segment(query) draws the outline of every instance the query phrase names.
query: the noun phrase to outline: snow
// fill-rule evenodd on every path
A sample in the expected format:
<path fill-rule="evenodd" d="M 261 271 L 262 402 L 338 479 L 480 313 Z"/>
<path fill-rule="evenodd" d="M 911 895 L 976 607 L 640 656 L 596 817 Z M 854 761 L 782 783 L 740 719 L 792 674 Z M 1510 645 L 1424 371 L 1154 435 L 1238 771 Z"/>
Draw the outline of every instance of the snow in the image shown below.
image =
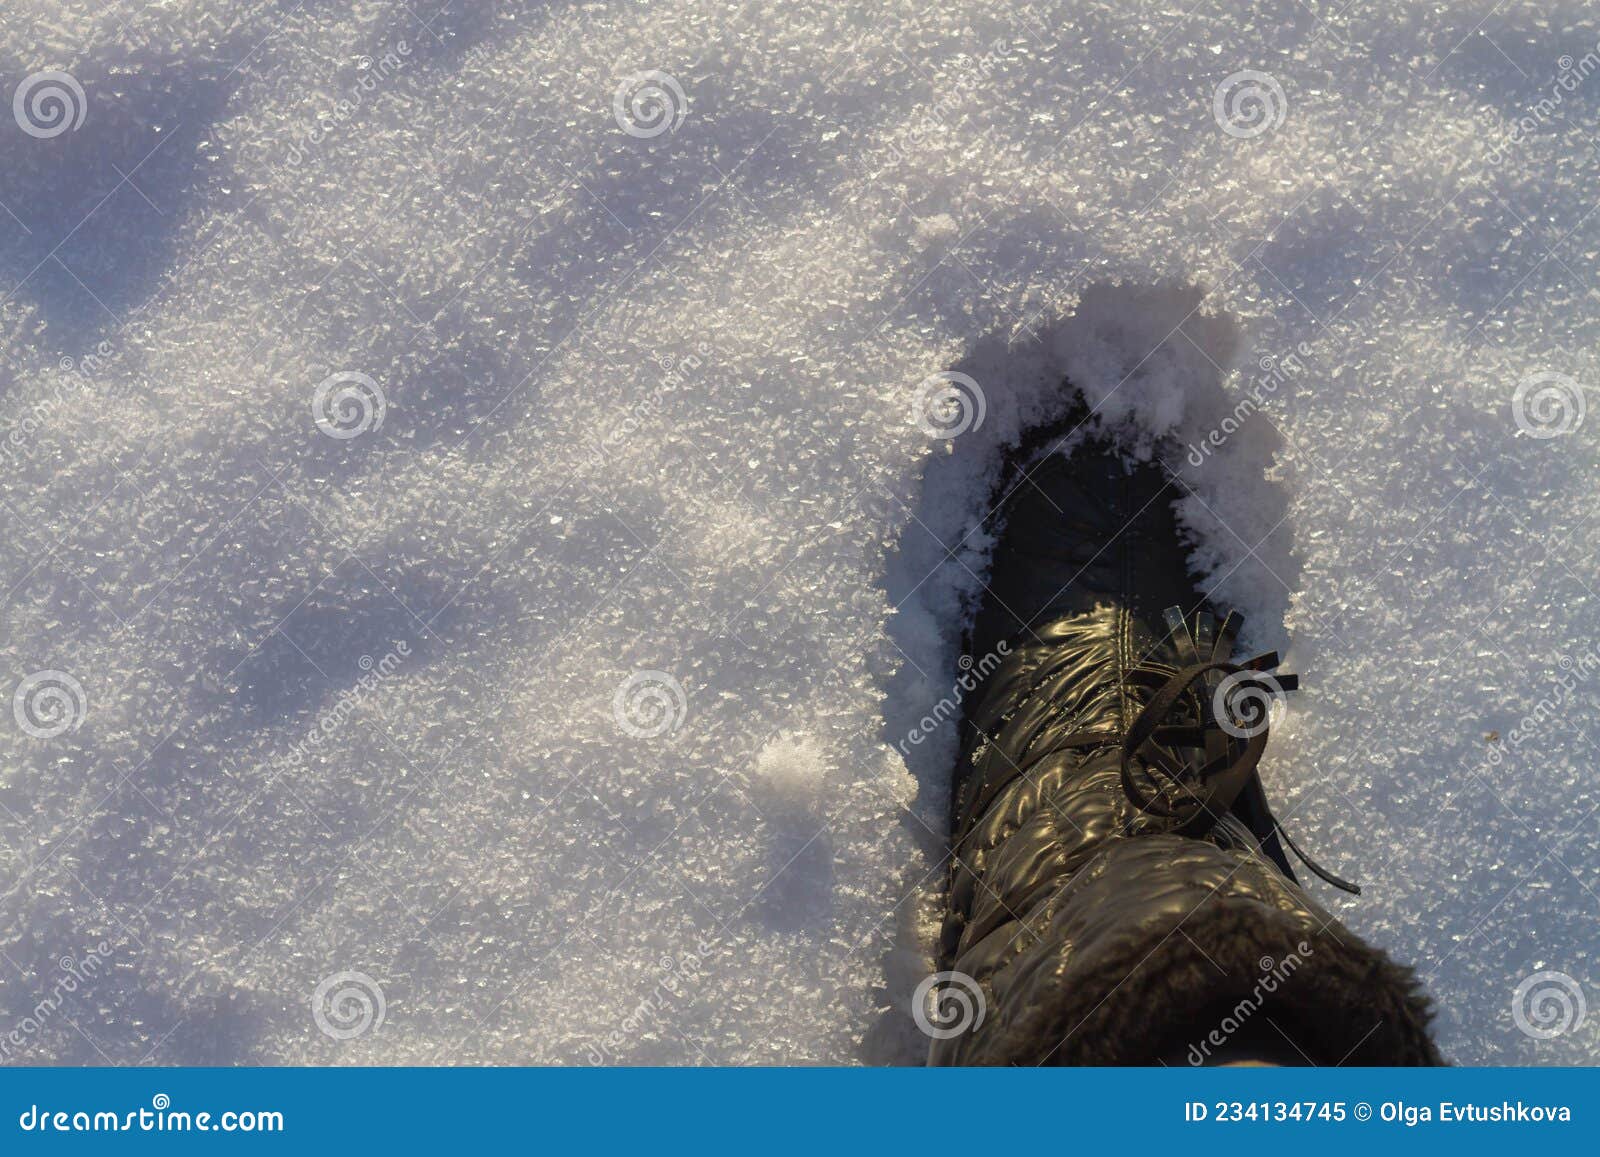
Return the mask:
<path fill-rule="evenodd" d="M 0 332 L 1 692 L 18 700 L 0 733 L 0 1059 L 99 1063 L 908 1063 L 925 1049 L 908 1013 L 937 903 L 951 728 L 903 742 L 958 679 L 958 628 L 993 540 L 978 520 L 1003 444 L 1062 409 L 1066 373 L 1135 456 L 1161 452 L 1186 483 L 1196 565 L 1304 679 L 1263 770 L 1299 842 L 1368 889 L 1359 900 L 1311 887 L 1354 928 L 1416 964 L 1441 1007 L 1440 1043 L 1460 1063 L 1570 1063 L 1600 1060 L 1600 1015 L 1544 1039 L 1517 1028 L 1514 990 L 1548 971 L 1600 1000 L 1597 555 L 1596 384 L 1600 18 L 1580 0 L 1334 3 L 621 4 L 10 0 L 0 30 Z"/>

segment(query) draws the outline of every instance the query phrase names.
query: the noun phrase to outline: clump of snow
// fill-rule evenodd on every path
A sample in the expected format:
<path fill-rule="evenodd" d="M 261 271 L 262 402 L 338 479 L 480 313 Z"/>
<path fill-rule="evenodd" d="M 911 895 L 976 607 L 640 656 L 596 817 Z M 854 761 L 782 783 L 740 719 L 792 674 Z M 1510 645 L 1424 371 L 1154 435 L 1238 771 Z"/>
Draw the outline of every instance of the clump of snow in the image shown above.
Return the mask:
<path fill-rule="evenodd" d="M 807 736 L 782 734 L 765 745 L 757 756 L 755 764 L 755 787 L 783 808 L 807 811 L 813 810 L 820 803 L 828 773 L 825 755 L 816 741 Z"/>
<path fill-rule="evenodd" d="M 952 728 L 919 723 L 959 679 L 960 634 L 996 529 L 980 520 L 1005 447 L 1064 408 L 1067 375 L 1134 456 L 1161 455 L 1184 482 L 1196 567 L 1306 679 L 1263 769 L 1299 840 L 1369 888 L 1360 900 L 1318 896 L 1425 976 L 1455 1060 L 1563 1064 L 1600 1058 L 1600 1018 L 1531 1036 L 1512 1006 L 1524 980 L 1554 972 L 1596 997 L 1600 856 L 1595 627 L 1596 361 L 1600 20 L 1579 0 L 1319 6 L 1284 0 L 1158 11 L 1111 0 L 924 6 L 470 3 L 12 0 L 0 25 L 0 536 L 5 694 L 17 700 L 0 737 L 0 1035 L 20 1026 L 3 1060 L 115 1062 L 917 1062 L 926 1047 L 906 1013 L 937 905 Z M 659 709 L 631 715 L 625 685 Z"/>

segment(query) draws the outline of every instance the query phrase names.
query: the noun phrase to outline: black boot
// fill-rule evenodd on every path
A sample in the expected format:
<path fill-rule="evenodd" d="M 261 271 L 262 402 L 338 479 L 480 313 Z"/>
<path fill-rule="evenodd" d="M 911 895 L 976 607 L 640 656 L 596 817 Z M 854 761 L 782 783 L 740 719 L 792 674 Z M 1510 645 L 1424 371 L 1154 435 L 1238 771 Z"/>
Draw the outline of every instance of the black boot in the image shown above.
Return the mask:
<path fill-rule="evenodd" d="M 983 1012 L 957 1034 L 936 1038 L 929 1060 L 939 1064 L 1216 1064 L 1247 1040 L 1284 1038 L 1283 1056 L 1317 1064 L 1435 1064 L 1440 1060 L 1428 1034 L 1429 1009 L 1411 973 L 1345 930 L 1298 887 L 1257 773 L 1272 708 L 1296 680 L 1274 672 L 1276 655 L 1239 662 L 1232 654 L 1238 616 L 1218 622 L 1192 585 L 1172 505 L 1178 489 L 1157 464 L 1130 466 L 1106 443 L 1083 439 L 1071 455 L 1018 456 L 998 508 L 1003 534 L 969 642 L 971 657 L 1006 655 L 974 666 L 992 672 L 968 699 L 952 804 L 953 860 L 940 969 L 964 974 L 946 982 L 980 989 Z M 1313 871 L 1341 888 L 1356 889 L 1307 861 Z"/>

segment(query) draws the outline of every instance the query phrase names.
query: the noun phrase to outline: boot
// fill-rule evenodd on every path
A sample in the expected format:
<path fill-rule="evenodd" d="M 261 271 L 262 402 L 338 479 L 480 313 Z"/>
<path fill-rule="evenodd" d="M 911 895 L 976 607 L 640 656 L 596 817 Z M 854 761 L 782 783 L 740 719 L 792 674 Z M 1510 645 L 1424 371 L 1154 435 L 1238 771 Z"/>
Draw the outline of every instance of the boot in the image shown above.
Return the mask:
<path fill-rule="evenodd" d="M 1285 849 L 1299 853 L 1270 811 L 1257 771 L 1272 715 L 1296 679 L 1276 672 L 1276 655 L 1241 659 L 1232 654 L 1240 617 L 1218 619 L 1193 586 L 1172 504 L 1177 486 L 1158 464 L 1131 465 L 1108 443 L 1082 437 L 1073 453 L 1018 454 L 996 511 L 1004 530 L 967 647 L 974 660 L 1007 651 L 968 698 L 952 800 L 953 866 L 940 948 L 943 989 L 932 990 L 931 1019 L 941 1024 L 950 997 L 970 1003 L 957 1030 L 932 1028 L 931 1064 L 1216 1064 L 1254 1057 L 1273 1064 L 1441 1064 L 1428 1032 L 1431 1011 L 1412 973 L 1347 931 L 1300 888 Z M 1350 892 L 1356 888 L 1306 860 L 1311 872 Z M 1034 441 L 1043 450 L 1060 442 L 1057 429 Z"/>

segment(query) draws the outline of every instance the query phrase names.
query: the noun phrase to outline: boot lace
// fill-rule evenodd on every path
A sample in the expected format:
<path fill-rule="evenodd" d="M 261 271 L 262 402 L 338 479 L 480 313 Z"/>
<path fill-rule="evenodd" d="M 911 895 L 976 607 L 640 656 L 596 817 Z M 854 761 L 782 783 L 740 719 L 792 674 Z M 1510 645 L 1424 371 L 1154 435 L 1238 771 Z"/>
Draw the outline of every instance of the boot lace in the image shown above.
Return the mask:
<path fill-rule="evenodd" d="M 1121 788 L 1142 815 L 1155 816 L 1179 835 L 1197 835 L 1224 821 L 1241 797 L 1258 818 L 1253 834 L 1270 854 L 1279 839 L 1308 870 L 1334 887 L 1358 895 L 1360 888 L 1325 869 L 1298 847 L 1270 810 L 1256 771 L 1266 747 L 1272 717 L 1284 694 L 1298 690 L 1298 676 L 1275 673 L 1280 659 L 1274 651 L 1235 662 L 1230 658 L 1243 617 L 1230 612 L 1219 627 L 1211 615 L 1202 611 L 1191 622 L 1178 607 L 1170 607 L 1163 615 L 1177 650 L 1178 666 L 1148 661 L 1139 663 L 1126 674 L 1128 688 L 1150 696 L 1121 740 Z M 1287 860 L 1279 853 L 1273 857 L 1287 870 Z"/>

